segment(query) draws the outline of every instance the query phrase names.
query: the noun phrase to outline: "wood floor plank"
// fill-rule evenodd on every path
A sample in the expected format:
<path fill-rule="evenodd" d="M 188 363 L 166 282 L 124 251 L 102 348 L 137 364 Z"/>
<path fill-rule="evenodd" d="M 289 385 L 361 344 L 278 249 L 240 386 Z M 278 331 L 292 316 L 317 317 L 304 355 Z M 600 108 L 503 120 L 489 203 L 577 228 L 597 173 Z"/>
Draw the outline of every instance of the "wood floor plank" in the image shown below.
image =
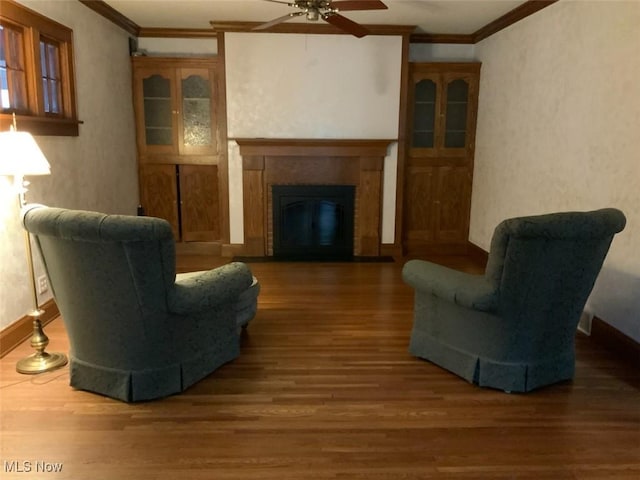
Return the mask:
<path fill-rule="evenodd" d="M 15 362 L 31 351 L 23 344 L 0 361 L 0 477 L 8 479 L 120 479 L 325 480 L 356 479 L 381 480 L 424 479 L 640 479 L 640 374 L 578 335 L 576 379 L 525 394 L 511 394 L 478 388 L 430 363 L 414 358 L 407 351 L 412 321 L 413 291 L 401 282 L 401 263 L 263 263 L 249 264 L 262 285 L 258 314 L 242 337 L 241 356 L 180 395 L 152 402 L 127 404 L 68 387 L 68 367 L 34 377 L 16 374 Z M 194 256 L 178 258 L 179 271 L 206 269 L 228 262 L 227 258 Z M 47 326 L 51 351 L 64 351 L 69 347 L 61 318 Z M 439 259 L 458 269 L 477 273 L 483 268 L 464 258 Z M 36 472 L 47 466 L 63 465 L 58 473 Z"/>

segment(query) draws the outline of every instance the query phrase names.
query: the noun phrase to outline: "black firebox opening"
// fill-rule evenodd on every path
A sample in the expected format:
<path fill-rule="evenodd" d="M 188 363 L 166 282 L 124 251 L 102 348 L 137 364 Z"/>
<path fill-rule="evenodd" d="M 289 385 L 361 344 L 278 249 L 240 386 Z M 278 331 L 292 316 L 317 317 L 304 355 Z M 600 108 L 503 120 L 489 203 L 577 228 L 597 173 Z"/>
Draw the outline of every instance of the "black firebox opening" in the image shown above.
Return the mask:
<path fill-rule="evenodd" d="M 353 241 L 354 235 L 354 209 L 355 187 L 347 185 L 273 185 L 272 190 L 273 216 L 273 254 L 275 258 L 288 259 L 342 260 L 353 257 L 354 251 Z"/>

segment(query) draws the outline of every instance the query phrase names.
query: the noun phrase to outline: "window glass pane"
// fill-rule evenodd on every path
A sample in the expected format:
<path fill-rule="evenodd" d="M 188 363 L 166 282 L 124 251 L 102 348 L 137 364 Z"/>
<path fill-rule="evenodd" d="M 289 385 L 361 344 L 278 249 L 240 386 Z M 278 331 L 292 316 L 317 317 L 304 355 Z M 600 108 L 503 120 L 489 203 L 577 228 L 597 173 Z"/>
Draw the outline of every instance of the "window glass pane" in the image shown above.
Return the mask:
<path fill-rule="evenodd" d="M 47 44 L 48 62 L 48 67 L 47 71 L 49 78 L 58 79 L 60 78 L 59 71 L 59 61 L 58 63 L 59 51 L 57 45 L 51 44 Z"/>
<path fill-rule="evenodd" d="M 188 146 L 205 146 L 212 144 L 211 133 L 211 104 L 210 100 L 211 94 L 209 84 L 207 80 L 200 76 L 194 75 L 182 80 L 182 93 L 183 129 L 184 144 Z"/>
<path fill-rule="evenodd" d="M 9 95 L 9 101 L 11 106 L 11 110 L 18 111 L 26 110 L 27 106 L 27 99 L 25 83 L 25 76 L 23 71 L 13 71 L 9 70 L 8 73 Z"/>
<path fill-rule="evenodd" d="M 18 30 L 4 26 L 0 26 L 0 102 L 2 110 L 8 110 L 16 112 L 25 111 L 27 107 L 26 76 L 25 75 L 22 42 L 22 33 Z"/>
<path fill-rule="evenodd" d="M 50 110 L 49 98 L 50 98 L 48 90 L 49 88 L 47 79 L 43 78 L 42 81 L 42 86 L 44 101 L 44 108 L 45 112 L 49 112 Z"/>
<path fill-rule="evenodd" d="M 9 67 L 17 70 L 24 70 L 24 64 L 22 44 L 22 32 L 9 28 L 5 28 L 6 42 L 5 52 L 7 64 Z"/>
<path fill-rule="evenodd" d="M 0 65 L 0 106 L 3 110 L 10 107 L 9 96 L 8 83 L 6 67 Z"/>
<path fill-rule="evenodd" d="M 61 113 L 61 89 L 59 59 L 59 48 L 57 43 L 44 39 L 40 41 L 41 67 L 41 72 L 43 83 L 43 90 L 44 112 L 51 114 L 57 114 Z"/>
<path fill-rule="evenodd" d="M 46 48 L 44 42 L 40 42 L 40 55 L 41 71 L 43 76 L 46 76 L 47 68 L 46 52 Z"/>
<path fill-rule="evenodd" d="M 5 58 L 5 50 L 4 27 L 0 24 L 0 108 L 4 109 L 10 107 L 9 98 L 8 82 L 7 73 L 7 66 Z"/>
<path fill-rule="evenodd" d="M 59 102 L 60 96 L 60 82 L 51 79 L 50 83 L 52 95 L 51 96 L 52 105 L 51 106 L 51 113 L 60 113 L 60 106 Z"/>

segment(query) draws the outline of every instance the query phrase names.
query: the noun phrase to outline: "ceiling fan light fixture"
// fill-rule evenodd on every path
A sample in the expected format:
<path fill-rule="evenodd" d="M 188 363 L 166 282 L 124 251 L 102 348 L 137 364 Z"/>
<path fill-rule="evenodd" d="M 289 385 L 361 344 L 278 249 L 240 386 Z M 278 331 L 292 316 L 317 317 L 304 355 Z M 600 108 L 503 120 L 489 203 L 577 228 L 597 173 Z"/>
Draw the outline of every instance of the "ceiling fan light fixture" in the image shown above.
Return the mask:
<path fill-rule="evenodd" d="M 367 28 L 341 15 L 340 11 L 372 10 L 387 9 L 387 6 L 380 0 L 296 0 L 292 3 L 280 0 L 264 0 L 273 3 L 285 4 L 291 7 L 296 7 L 299 11 L 293 12 L 257 26 L 251 30 L 265 30 L 295 17 L 304 15 L 308 21 L 316 22 L 321 19 L 343 31 L 359 38 L 365 36 L 370 33 Z"/>

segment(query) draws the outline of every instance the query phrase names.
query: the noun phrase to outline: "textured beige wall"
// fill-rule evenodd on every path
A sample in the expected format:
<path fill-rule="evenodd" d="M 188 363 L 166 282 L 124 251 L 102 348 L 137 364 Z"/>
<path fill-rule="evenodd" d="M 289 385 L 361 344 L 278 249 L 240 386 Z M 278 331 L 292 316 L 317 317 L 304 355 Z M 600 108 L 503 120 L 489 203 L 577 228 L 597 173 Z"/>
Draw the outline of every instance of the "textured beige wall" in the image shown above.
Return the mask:
<path fill-rule="evenodd" d="M 640 2 L 607 2 L 561 1 L 479 43 L 474 50 L 482 65 L 470 234 L 471 242 L 488 249 L 493 228 L 504 218 L 566 210 L 586 210 L 612 206 L 619 208 L 627 215 L 627 228 L 616 237 L 587 308 L 628 335 L 640 341 L 640 93 Z"/>
<path fill-rule="evenodd" d="M 79 137 L 36 137 L 37 142 L 51 163 L 51 176 L 28 178 L 32 182 L 27 201 L 54 206 L 104 211 L 110 213 L 135 213 L 138 195 L 135 149 L 135 131 L 132 102 L 130 61 L 128 55 L 128 37 L 126 33 L 75 0 L 55 1 L 35 1 L 21 0 L 22 4 L 72 29 L 74 34 L 77 103 L 81 124 Z M 9 191 L 9 178 L 0 177 L 0 330 L 19 319 L 32 308 L 30 297 L 22 230 L 18 220 L 17 198 Z M 41 263 L 37 261 L 37 275 L 42 273 Z M 50 292 L 42 297 L 43 302 L 51 297 Z"/>

